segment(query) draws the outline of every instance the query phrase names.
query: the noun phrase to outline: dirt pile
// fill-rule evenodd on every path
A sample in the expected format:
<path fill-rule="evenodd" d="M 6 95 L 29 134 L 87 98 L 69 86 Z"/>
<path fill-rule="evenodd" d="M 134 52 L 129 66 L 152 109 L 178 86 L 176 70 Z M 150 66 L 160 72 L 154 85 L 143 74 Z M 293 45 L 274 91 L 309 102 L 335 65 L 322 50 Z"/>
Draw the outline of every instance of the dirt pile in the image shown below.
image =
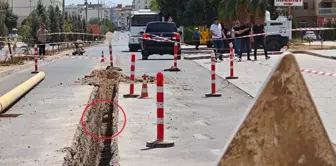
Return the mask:
<path fill-rule="evenodd" d="M 67 148 L 67 153 L 64 159 L 63 166 L 107 166 L 111 165 L 115 166 L 119 166 L 118 147 L 116 139 L 108 140 L 98 140 L 86 134 L 82 127 L 80 121 L 77 130 L 75 134 L 71 148 Z M 118 132 L 118 107 L 108 103 L 97 103 L 89 108 L 85 113 L 84 124 L 88 131 L 92 134 L 99 137 L 109 137 Z M 95 86 L 88 102 L 89 104 L 96 100 L 110 100 L 116 103 L 118 102 L 118 87 L 120 80 L 120 74 L 117 72 L 112 72 L 104 70 L 93 70 L 90 76 L 86 76 L 85 81 Z"/>

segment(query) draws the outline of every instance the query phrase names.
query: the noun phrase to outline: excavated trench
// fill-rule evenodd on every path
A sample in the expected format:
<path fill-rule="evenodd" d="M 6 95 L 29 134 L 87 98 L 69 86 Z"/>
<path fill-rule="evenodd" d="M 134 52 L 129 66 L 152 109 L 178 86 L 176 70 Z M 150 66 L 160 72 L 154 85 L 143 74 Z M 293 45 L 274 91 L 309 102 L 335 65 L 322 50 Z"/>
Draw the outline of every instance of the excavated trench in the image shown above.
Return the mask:
<path fill-rule="evenodd" d="M 63 166 L 119 166 L 118 146 L 117 139 L 104 140 L 99 140 L 86 134 L 80 122 L 79 123 L 76 132 L 74 136 L 72 146 L 68 150 L 66 155 L 64 158 Z M 118 117 L 119 111 L 117 106 L 109 103 L 98 103 L 90 107 L 89 107 L 85 114 L 84 123 L 88 131 L 92 133 L 93 135 L 101 137 L 109 137 L 118 132 Z M 94 85 L 88 104 L 89 104 L 97 100 L 110 100 L 118 104 L 118 86 L 122 75 L 118 71 L 94 70 L 89 76 L 85 76 L 82 83 Z"/>

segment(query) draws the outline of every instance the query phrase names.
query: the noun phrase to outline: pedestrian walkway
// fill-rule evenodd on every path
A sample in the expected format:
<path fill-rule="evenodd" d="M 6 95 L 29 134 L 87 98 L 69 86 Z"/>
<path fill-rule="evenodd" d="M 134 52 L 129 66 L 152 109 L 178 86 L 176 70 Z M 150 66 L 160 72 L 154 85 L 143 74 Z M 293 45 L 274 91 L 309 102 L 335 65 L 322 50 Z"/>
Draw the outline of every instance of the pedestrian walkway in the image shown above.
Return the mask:
<path fill-rule="evenodd" d="M 334 120 L 336 117 L 336 107 L 334 104 L 336 101 L 336 90 L 334 85 L 336 85 L 336 77 L 326 76 L 314 74 L 306 73 L 302 73 L 305 79 L 311 94 L 323 120 L 325 126 L 332 141 L 336 143 L 336 121 Z M 252 96 L 255 97 L 259 91 L 265 80 L 271 71 L 282 55 L 277 56 L 272 56 L 272 58 L 266 61 L 264 58 L 260 57 L 258 61 L 246 61 L 245 57 L 242 62 L 235 62 L 235 75 L 240 78 L 236 80 L 229 80 L 234 84 Z M 300 54 L 296 54 L 297 60 L 301 68 L 324 72 L 336 73 L 336 61 L 329 59 L 321 58 L 308 55 Z M 229 75 L 229 61 L 224 61 L 216 64 L 216 72 L 219 76 L 224 78 Z M 199 64 L 210 70 L 210 65 L 209 60 L 194 60 Z M 209 81 L 210 79 L 210 73 L 209 75 Z"/>

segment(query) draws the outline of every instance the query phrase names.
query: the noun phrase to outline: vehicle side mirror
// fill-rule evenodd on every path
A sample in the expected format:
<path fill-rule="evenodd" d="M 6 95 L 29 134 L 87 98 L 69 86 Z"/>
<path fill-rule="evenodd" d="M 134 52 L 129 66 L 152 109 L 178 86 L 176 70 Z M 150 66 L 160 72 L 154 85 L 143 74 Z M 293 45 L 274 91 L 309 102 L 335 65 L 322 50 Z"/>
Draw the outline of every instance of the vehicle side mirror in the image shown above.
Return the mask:
<path fill-rule="evenodd" d="M 143 35 L 144 33 L 144 31 L 140 31 L 140 34 Z"/>
<path fill-rule="evenodd" d="M 182 31 L 177 32 L 181 35 L 183 34 Z"/>

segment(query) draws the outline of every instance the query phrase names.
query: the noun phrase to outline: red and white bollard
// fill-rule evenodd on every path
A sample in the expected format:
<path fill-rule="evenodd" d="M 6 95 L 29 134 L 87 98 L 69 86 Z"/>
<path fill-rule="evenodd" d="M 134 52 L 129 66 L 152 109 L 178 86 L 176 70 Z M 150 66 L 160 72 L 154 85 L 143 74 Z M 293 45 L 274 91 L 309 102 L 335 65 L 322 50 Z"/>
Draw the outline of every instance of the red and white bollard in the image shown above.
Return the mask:
<path fill-rule="evenodd" d="M 34 71 L 30 73 L 34 74 L 39 73 L 38 70 L 38 59 L 36 56 L 34 59 L 35 66 L 34 64 Z"/>
<path fill-rule="evenodd" d="M 164 77 L 162 73 L 160 72 L 158 73 L 157 74 L 157 137 L 155 141 L 150 141 L 146 143 L 146 146 L 150 148 L 159 148 L 172 147 L 174 146 L 174 142 L 170 141 L 165 141 L 164 138 L 164 87 Z"/>
<path fill-rule="evenodd" d="M 168 71 L 175 72 L 182 71 L 177 67 L 177 63 L 178 51 L 178 44 L 176 41 L 174 44 L 174 66 L 170 67 L 172 68 L 166 69 L 163 71 Z"/>
<path fill-rule="evenodd" d="M 34 56 L 35 54 L 34 59 L 34 64 L 35 62 L 34 67 L 34 71 L 30 73 L 34 74 L 38 73 L 38 56 L 37 58 L 38 54 L 38 48 L 36 44 L 34 46 Z"/>
<path fill-rule="evenodd" d="M 142 87 L 141 94 L 139 98 L 140 99 L 151 99 L 149 96 L 148 91 L 147 80 L 147 76 L 145 73 L 143 77 L 143 82 Z"/>
<path fill-rule="evenodd" d="M 34 46 L 34 55 L 36 55 L 37 57 L 38 53 L 38 48 L 36 44 Z"/>
<path fill-rule="evenodd" d="M 223 95 L 219 94 L 216 94 L 216 71 L 215 73 L 216 69 L 216 65 L 215 63 L 216 61 L 214 53 L 211 58 L 211 93 L 209 94 L 204 95 L 207 97 L 220 97 Z"/>
<path fill-rule="evenodd" d="M 130 82 L 130 94 L 127 94 L 123 96 L 126 98 L 137 98 L 139 95 L 134 94 L 134 90 L 135 76 L 135 54 L 132 54 L 131 59 L 131 67 Z"/>
<path fill-rule="evenodd" d="M 102 51 L 101 59 L 101 63 L 105 62 L 104 53 L 104 51 Z"/>
<path fill-rule="evenodd" d="M 113 59 L 112 46 L 111 42 L 109 43 L 109 47 L 110 61 L 110 66 L 113 67 Z"/>
<path fill-rule="evenodd" d="M 229 44 L 230 48 L 230 76 L 225 78 L 228 79 L 238 79 L 238 77 L 235 77 L 234 74 L 234 55 L 233 44 L 231 43 Z"/>

